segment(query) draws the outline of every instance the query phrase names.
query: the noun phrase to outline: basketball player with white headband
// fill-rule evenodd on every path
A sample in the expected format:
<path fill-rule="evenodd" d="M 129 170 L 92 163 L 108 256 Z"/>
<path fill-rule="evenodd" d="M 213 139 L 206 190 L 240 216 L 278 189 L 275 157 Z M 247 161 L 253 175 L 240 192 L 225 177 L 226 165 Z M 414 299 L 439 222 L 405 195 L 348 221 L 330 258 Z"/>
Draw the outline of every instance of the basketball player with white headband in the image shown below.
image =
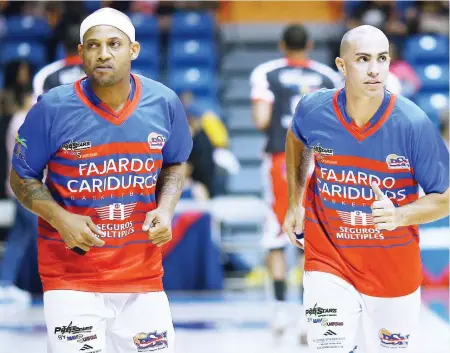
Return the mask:
<path fill-rule="evenodd" d="M 163 289 L 162 246 L 172 239 L 171 225 L 175 207 L 182 191 L 185 163 L 192 149 L 192 139 L 183 106 L 175 93 L 164 85 L 142 76 L 131 74 L 131 61 L 138 57 L 140 46 L 135 37 L 135 28 L 127 15 L 110 8 L 104 8 L 89 15 L 81 24 L 78 50 L 87 76 L 71 84 L 57 87 L 40 96 L 19 130 L 13 156 L 10 184 L 17 198 L 22 205 L 39 216 L 39 270 L 44 290 L 44 309 L 48 335 L 48 353 L 132 353 L 158 350 L 162 353 L 173 353 L 175 336 L 168 299 Z M 45 185 L 41 182 L 46 165 L 48 169 Z"/>

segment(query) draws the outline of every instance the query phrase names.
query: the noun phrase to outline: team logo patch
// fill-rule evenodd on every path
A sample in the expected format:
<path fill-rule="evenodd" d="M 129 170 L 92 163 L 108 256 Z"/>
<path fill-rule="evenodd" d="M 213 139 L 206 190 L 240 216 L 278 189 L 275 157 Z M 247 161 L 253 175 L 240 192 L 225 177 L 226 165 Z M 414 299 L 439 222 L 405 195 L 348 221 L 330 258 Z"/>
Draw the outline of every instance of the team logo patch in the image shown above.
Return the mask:
<path fill-rule="evenodd" d="M 409 335 L 405 335 L 398 333 L 392 333 L 384 328 L 379 331 L 379 336 L 381 345 L 386 347 L 401 346 L 406 346 L 408 345 Z"/>
<path fill-rule="evenodd" d="M 107 206 L 96 208 L 95 209 L 102 220 L 123 220 L 131 216 L 133 211 L 136 206 L 136 203 L 127 204 L 119 203 L 114 203 Z"/>
<path fill-rule="evenodd" d="M 148 135 L 148 142 L 151 149 L 160 149 L 160 150 L 164 147 L 166 140 L 164 136 L 160 134 L 153 132 Z"/>
<path fill-rule="evenodd" d="M 138 352 L 144 352 L 160 350 L 168 347 L 167 331 L 161 332 L 154 331 L 149 333 L 144 333 L 142 332 L 137 334 L 132 338 L 135 344 L 138 349 Z"/>
<path fill-rule="evenodd" d="M 358 225 L 362 226 L 373 225 L 373 218 L 371 214 L 368 214 L 361 211 L 355 211 L 349 212 L 337 210 L 337 212 L 339 216 L 344 223 L 344 224 L 353 225 Z"/>
<path fill-rule="evenodd" d="M 389 169 L 397 169 L 395 170 L 401 169 L 405 169 L 410 170 L 410 165 L 409 161 L 405 156 L 401 156 L 394 154 L 389 154 L 386 158 L 386 162 L 388 166 Z"/>

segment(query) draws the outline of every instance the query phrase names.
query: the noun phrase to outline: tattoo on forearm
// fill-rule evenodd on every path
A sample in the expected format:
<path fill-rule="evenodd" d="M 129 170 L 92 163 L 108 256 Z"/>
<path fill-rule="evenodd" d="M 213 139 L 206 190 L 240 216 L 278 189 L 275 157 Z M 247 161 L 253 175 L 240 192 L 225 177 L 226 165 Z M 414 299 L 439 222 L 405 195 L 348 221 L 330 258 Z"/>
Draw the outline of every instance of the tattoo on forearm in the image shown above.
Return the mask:
<path fill-rule="evenodd" d="M 309 167 L 311 162 L 313 151 L 309 149 L 304 149 L 301 155 L 299 165 L 297 169 L 296 170 L 296 179 L 299 185 L 303 187 L 306 185 L 306 182 L 309 171 Z"/>
<path fill-rule="evenodd" d="M 26 208 L 31 209 L 34 201 L 42 201 L 53 200 L 53 199 L 47 187 L 41 182 L 35 179 L 21 179 L 16 177 L 12 179 L 11 186 L 18 199 Z"/>
<path fill-rule="evenodd" d="M 183 184 L 184 180 L 182 175 L 178 173 L 169 171 L 170 170 L 164 171 L 164 169 L 158 179 L 158 183 L 157 187 L 159 195 L 174 195 L 181 191 Z"/>

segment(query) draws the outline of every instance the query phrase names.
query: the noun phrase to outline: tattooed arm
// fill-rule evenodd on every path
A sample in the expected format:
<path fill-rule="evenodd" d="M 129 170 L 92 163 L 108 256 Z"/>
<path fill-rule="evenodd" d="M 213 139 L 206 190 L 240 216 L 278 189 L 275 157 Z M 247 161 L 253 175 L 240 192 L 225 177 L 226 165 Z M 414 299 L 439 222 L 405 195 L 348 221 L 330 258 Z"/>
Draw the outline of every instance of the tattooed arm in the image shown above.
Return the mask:
<path fill-rule="evenodd" d="M 185 169 L 186 167 L 185 163 L 181 163 L 179 164 L 175 164 L 163 167 L 159 176 L 156 188 L 157 200 L 158 208 L 168 210 L 172 214 L 174 213 L 176 205 L 179 200 L 183 188 L 184 182 Z"/>
<path fill-rule="evenodd" d="M 97 227 L 89 216 L 84 216 L 70 213 L 63 208 L 54 200 L 46 186 L 40 180 L 29 178 L 21 178 L 12 168 L 10 179 L 10 184 L 19 202 L 25 207 L 46 221 L 57 230 L 59 234 L 66 244 L 68 248 L 73 249 L 79 254 L 83 254 L 90 250 L 93 245 L 100 246 L 104 246 L 104 241 L 96 237 L 103 236 L 103 232 Z"/>
<path fill-rule="evenodd" d="M 48 189 L 40 180 L 35 179 L 21 178 L 12 168 L 10 179 L 10 185 L 18 201 L 25 207 L 49 223 L 52 224 L 56 216 L 66 211 L 55 202 Z"/>
<path fill-rule="evenodd" d="M 156 188 L 157 208 L 147 213 L 144 223 L 142 228 L 144 232 L 148 232 L 148 236 L 152 243 L 159 247 L 170 241 L 172 237 L 171 225 L 176 205 L 179 200 L 183 187 L 185 171 L 184 172 L 185 163 L 178 163 L 163 167 L 159 176 Z"/>
<path fill-rule="evenodd" d="M 290 129 L 288 129 L 286 141 L 286 164 L 289 195 L 289 207 L 296 207 L 302 204 L 302 201 L 310 166 L 313 150 L 307 149 L 303 142 L 298 139 Z"/>

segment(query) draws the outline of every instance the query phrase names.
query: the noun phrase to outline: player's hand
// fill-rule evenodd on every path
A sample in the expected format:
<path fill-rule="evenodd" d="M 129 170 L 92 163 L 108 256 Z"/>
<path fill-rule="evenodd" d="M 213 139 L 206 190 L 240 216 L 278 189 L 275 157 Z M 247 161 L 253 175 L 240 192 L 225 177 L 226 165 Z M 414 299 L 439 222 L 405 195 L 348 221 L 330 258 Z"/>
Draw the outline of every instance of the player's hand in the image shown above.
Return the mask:
<path fill-rule="evenodd" d="M 303 233 L 304 225 L 304 215 L 305 211 L 303 206 L 296 207 L 290 207 L 287 212 L 285 218 L 282 228 L 287 235 L 291 243 L 300 248 L 303 249 L 303 245 L 297 238 L 296 234 L 299 235 Z"/>
<path fill-rule="evenodd" d="M 390 199 L 384 194 L 376 183 L 372 183 L 371 187 L 374 192 L 376 199 L 371 206 L 374 225 L 376 229 L 382 229 L 390 231 L 395 229 L 400 226 L 400 214 L 398 210 Z"/>
<path fill-rule="evenodd" d="M 148 236 L 152 243 L 158 247 L 160 247 L 165 244 L 169 242 L 172 238 L 172 231 L 171 227 L 172 223 L 172 215 L 168 210 L 162 209 L 157 208 L 151 211 L 146 214 L 146 218 L 143 225 L 142 230 L 148 232 Z"/>
<path fill-rule="evenodd" d="M 106 235 L 97 227 L 89 216 L 78 215 L 68 212 L 64 212 L 61 216 L 56 218 L 52 225 L 58 232 L 68 248 L 71 249 L 78 248 L 86 252 L 89 251 L 92 246 L 97 246 L 101 247 L 106 243 L 97 237 Z"/>

